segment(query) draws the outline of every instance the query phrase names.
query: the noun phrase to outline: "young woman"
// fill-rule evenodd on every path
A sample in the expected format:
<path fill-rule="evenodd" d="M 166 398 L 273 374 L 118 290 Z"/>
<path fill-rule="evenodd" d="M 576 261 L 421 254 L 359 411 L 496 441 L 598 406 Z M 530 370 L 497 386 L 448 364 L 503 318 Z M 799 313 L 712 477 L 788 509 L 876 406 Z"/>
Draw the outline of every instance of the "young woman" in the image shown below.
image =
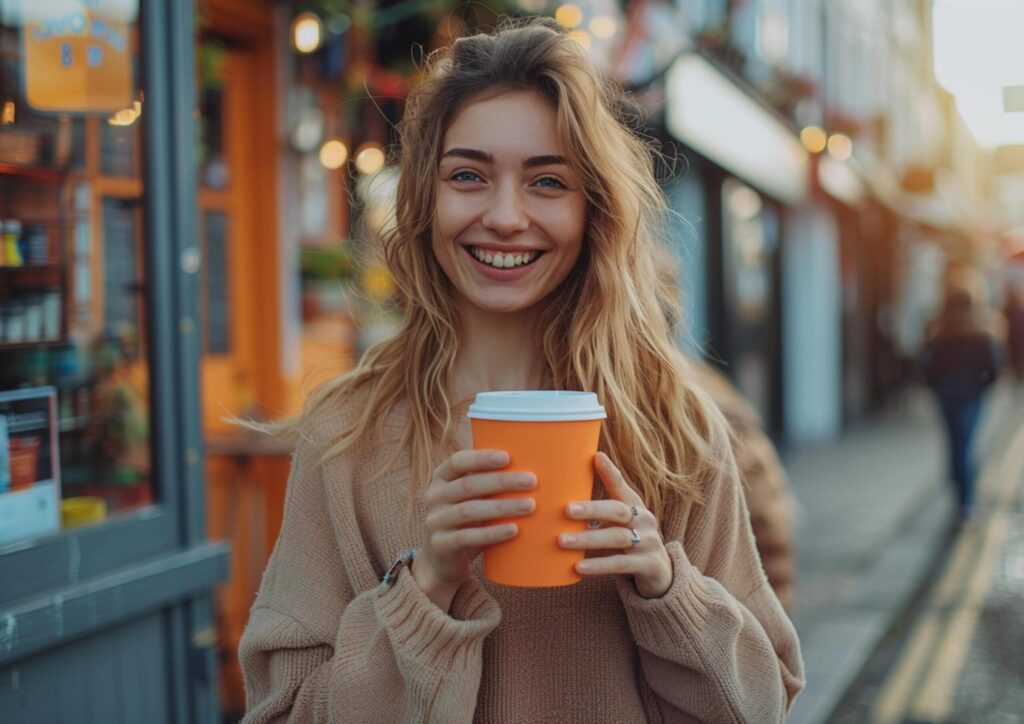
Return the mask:
<path fill-rule="evenodd" d="M 724 421 L 674 347 L 664 313 L 673 295 L 660 284 L 656 259 L 665 204 L 653 176 L 650 151 L 624 126 L 622 97 L 598 77 L 581 48 L 551 22 L 535 21 L 460 40 L 429 59 L 425 81 L 410 95 L 400 129 L 401 163 L 396 230 L 384 246 L 406 316 L 400 334 L 369 349 L 354 371 L 317 390 L 295 427 L 300 435 L 289 482 L 284 522 L 239 649 L 247 690 L 247 721 L 461 722 L 466 721 L 781 721 L 804 681 L 797 635 L 768 584 L 757 556 Z M 608 413 L 595 466 L 595 498 L 568 506 L 568 517 L 592 521 L 586 532 L 559 544 L 587 551 L 577 568 L 584 581 L 562 588 L 524 589 L 494 585 L 481 576 L 481 550 L 517 535 L 515 524 L 487 525 L 493 519 L 529 514 L 533 504 L 487 497 L 496 492 L 534 487 L 534 475 L 501 471 L 509 459 L 503 451 L 473 450 L 464 412 L 479 390 L 558 389 L 595 391 Z"/>

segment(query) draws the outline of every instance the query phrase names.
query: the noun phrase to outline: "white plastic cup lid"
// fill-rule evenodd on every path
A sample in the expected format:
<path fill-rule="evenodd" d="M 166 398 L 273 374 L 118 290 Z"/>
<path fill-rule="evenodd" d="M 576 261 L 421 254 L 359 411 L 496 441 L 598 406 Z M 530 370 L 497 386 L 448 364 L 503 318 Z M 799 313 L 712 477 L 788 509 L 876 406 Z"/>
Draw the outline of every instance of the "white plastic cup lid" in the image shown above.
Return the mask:
<path fill-rule="evenodd" d="M 576 421 L 606 419 L 605 408 L 599 403 L 596 394 L 590 392 L 568 391 L 497 391 L 478 393 L 468 412 L 468 418 L 505 421 Z"/>

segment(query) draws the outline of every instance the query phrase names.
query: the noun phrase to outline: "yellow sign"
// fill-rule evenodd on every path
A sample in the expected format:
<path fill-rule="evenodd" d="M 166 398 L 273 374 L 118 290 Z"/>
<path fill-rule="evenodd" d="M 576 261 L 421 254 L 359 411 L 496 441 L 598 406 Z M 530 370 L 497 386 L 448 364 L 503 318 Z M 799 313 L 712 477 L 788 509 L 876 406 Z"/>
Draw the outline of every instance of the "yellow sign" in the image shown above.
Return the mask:
<path fill-rule="evenodd" d="M 42 0 L 25 0 L 22 33 L 24 56 L 23 70 L 26 100 L 29 106 L 40 111 L 68 113 L 81 112 L 114 112 L 132 105 L 133 95 L 132 49 L 137 0 L 64 0 L 57 2 Z"/>

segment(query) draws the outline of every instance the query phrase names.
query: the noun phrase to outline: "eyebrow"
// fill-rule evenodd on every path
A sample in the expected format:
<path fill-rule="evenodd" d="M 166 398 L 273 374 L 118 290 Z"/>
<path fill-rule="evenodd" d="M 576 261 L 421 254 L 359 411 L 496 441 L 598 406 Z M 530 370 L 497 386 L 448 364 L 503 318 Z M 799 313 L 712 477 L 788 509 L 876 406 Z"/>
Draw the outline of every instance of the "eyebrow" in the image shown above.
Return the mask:
<path fill-rule="evenodd" d="M 457 157 L 489 163 L 493 163 L 495 158 L 490 154 L 476 149 L 462 148 L 452 148 L 445 152 L 441 158 Z M 524 160 L 523 164 L 524 168 L 528 168 L 553 165 L 569 165 L 564 157 L 557 155 L 542 155 L 530 157 Z"/>

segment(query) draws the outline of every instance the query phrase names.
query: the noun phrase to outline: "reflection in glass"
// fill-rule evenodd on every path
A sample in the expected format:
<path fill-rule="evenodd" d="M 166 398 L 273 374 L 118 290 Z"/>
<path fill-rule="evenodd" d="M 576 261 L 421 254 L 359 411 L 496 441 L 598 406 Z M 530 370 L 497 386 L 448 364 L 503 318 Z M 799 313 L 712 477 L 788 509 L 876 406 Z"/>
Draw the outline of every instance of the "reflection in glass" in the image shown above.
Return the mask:
<path fill-rule="evenodd" d="M 113 513 L 152 503 L 151 435 L 145 303 L 144 192 L 140 153 L 142 128 L 135 115 L 125 126 L 109 123 L 128 104 L 143 97 L 136 65 L 139 51 L 137 5 L 130 0 L 119 0 L 116 22 L 104 15 L 114 6 L 109 3 L 79 3 L 111 29 L 119 24 L 123 31 L 108 36 L 105 54 L 61 77 L 47 71 L 54 57 L 44 35 L 26 43 L 22 27 L 12 22 L 9 13 L 0 14 L 0 102 L 10 109 L 0 124 L 0 400 L 8 401 L 0 409 L 0 520 L 26 521 L 26 525 L 0 532 L 0 540 L 22 540 L 45 534 L 42 528 L 30 526 L 27 510 L 49 494 L 56 530 L 101 521 Z M 41 429 L 24 415 L 40 415 L 29 407 L 52 399 L 51 422 Z M 48 110 L 36 113 L 25 93 Z M 60 461 L 47 469 L 43 461 Z M 13 487 L 12 464 L 18 474 Z"/>

